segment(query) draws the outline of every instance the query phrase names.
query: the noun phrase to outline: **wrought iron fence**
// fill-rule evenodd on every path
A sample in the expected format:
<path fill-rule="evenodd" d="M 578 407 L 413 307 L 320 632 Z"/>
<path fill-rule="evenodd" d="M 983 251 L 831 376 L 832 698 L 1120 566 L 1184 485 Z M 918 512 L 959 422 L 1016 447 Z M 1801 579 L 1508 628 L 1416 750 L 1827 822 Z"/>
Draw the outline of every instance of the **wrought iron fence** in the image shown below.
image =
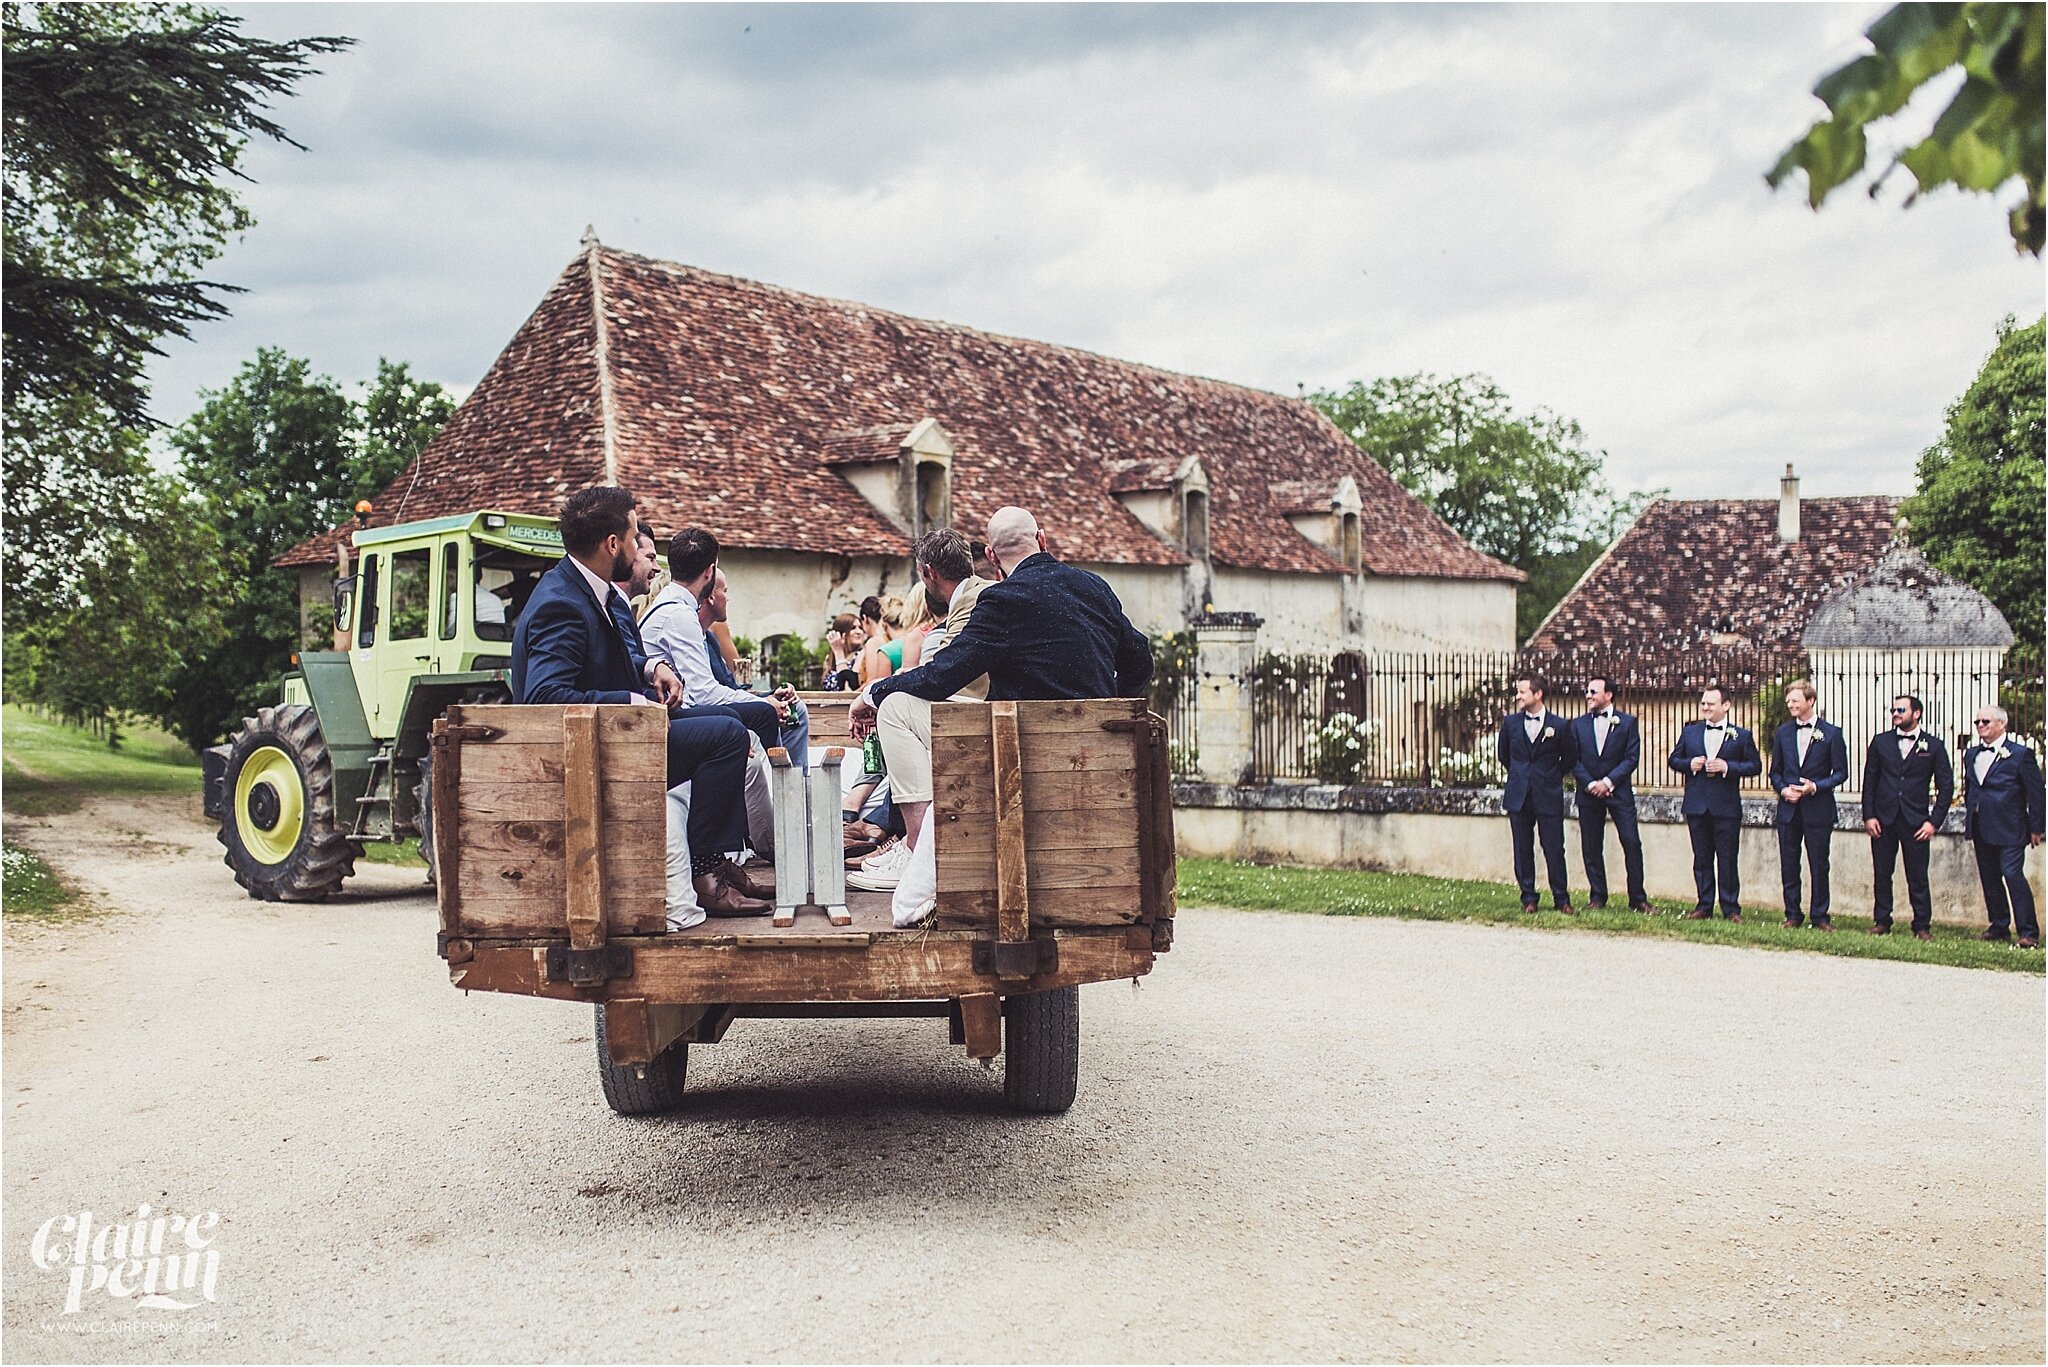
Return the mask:
<path fill-rule="evenodd" d="M 1512 707 L 1512 680 L 1527 669 L 1547 677 L 1551 709 L 1570 718 L 1583 710 L 1582 687 L 1595 674 L 1609 680 L 1618 706 L 1641 720 L 1643 752 L 1637 787 L 1677 787 L 1682 780 L 1665 763 L 1684 725 L 1699 715 L 1699 691 L 1717 683 L 1730 694 L 1733 721 L 1754 731 L 1767 763 L 1774 728 L 1788 718 L 1784 690 L 1793 679 L 1810 679 L 1820 695 L 1821 714 L 1844 728 L 1849 755 L 1849 792 L 1860 788 L 1863 753 L 1871 736 L 1889 726 L 1888 708 L 1894 694 L 1913 693 L 1925 703 L 1924 727 L 1959 751 L 1969 740 L 1973 709 L 1996 699 L 2009 710 L 2012 730 L 2034 739 L 2043 735 L 2043 678 L 2039 659 L 2017 656 L 2001 665 L 1996 652 L 1919 650 L 1806 652 L 1715 649 L 1676 655 L 1342 653 L 1335 655 L 1266 655 L 1237 686 L 1252 723 L 1252 777 L 1257 781 L 1308 781 L 1433 786 L 1489 786 L 1502 780 L 1493 745 L 1502 718 Z M 1191 667 L 1173 680 L 1181 723 L 1175 739 L 1185 745 L 1195 734 L 1192 686 L 1200 681 Z M 1766 774 L 1743 784 L 1753 794 L 1769 793 Z"/>
<path fill-rule="evenodd" d="M 1193 777 L 1198 759 L 1199 677 L 1195 639 L 1192 632 L 1181 632 L 1153 639 L 1154 672 L 1149 691 L 1149 707 L 1167 721 L 1170 763 L 1175 777 Z"/>

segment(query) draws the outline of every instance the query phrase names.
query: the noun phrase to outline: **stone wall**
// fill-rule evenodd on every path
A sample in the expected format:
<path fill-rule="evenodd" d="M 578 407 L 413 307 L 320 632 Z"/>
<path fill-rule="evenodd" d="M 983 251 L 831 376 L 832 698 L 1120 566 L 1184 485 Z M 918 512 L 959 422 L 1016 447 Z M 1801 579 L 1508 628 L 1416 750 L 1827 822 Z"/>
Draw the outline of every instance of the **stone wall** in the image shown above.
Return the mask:
<path fill-rule="evenodd" d="M 1394 788 L 1176 783 L 1175 820 L 1179 853 L 1188 857 L 1241 859 L 1264 863 L 1401 872 L 1512 884 L 1509 828 L 1498 789 Z M 1675 794 L 1638 794 L 1648 891 L 1666 909 L 1691 907 L 1693 900 L 1690 844 Z M 1934 838 L 1929 871 L 1937 921 L 1982 927 L 1986 918 L 1971 846 L 1962 834 L 1963 814 L 1956 810 Z M 1832 852 L 1832 904 L 1839 925 L 1861 924 L 1869 914 L 1873 870 L 1869 847 L 1853 802 L 1844 805 Z M 1770 800 L 1746 800 L 1739 862 L 1743 904 L 1777 914 L 1781 909 L 1777 848 Z M 1573 899 L 1583 905 L 1585 881 L 1575 820 L 1567 819 L 1566 846 Z M 1609 832 L 1606 856 L 1612 899 L 1625 899 L 1625 876 L 1618 840 Z M 2029 853 L 2028 867 L 2038 904 L 2046 906 L 2042 849 Z M 1895 877 L 1895 921 L 1902 926 L 1910 920 L 1902 870 Z M 1575 816 L 1575 796 L 1566 794 L 1567 811 Z M 1538 883 L 1547 882 L 1538 854 Z"/>

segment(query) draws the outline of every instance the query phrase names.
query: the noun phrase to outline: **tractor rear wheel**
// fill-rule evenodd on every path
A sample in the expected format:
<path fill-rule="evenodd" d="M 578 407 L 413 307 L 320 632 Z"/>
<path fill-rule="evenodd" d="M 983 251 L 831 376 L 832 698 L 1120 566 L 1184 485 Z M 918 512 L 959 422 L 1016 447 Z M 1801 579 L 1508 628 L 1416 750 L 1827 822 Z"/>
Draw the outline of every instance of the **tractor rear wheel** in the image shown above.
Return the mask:
<path fill-rule="evenodd" d="M 226 849 L 224 861 L 251 896 L 266 901 L 319 901 L 336 891 L 352 872 L 355 852 L 336 813 L 333 763 L 313 708 L 302 703 L 262 708 L 233 734 L 224 785 L 225 808 L 218 837 Z"/>

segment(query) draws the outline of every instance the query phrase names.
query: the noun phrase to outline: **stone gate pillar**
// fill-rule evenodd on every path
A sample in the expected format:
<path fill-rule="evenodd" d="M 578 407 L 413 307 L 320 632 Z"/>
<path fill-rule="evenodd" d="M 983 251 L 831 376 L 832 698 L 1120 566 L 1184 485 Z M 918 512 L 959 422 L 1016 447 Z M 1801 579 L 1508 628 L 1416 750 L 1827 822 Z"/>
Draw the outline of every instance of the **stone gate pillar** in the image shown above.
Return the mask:
<path fill-rule="evenodd" d="M 1253 734 L 1250 695 L 1245 685 L 1257 660 L 1259 632 L 1264 620 L 1252 612 L 1210 612 L 1197 616 L 1192 623 L 1197 645 L 1197 776 L 1203 782 L 1233 784 L 1248 782 L 1252 772 Z"/>

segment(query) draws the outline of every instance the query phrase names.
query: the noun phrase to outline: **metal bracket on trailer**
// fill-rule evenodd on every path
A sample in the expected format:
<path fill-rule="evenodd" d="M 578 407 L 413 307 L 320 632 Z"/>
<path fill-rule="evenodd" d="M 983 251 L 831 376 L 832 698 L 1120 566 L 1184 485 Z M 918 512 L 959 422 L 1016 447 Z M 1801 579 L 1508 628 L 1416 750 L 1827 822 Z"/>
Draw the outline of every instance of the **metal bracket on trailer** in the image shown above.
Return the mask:
<path fill-rule="evenodd" d="M 1059 959 L 1057 941 L 1051 938 L 1035 938 L 1023 941 L 998 941 L 978 940 L 972 943 L 972 969 L 978 974 L 992 974 L 1000 978 L 1024 978 L 1057 971 Z"/>
<path fill-rule="evenodd" d="M 632 976 L 634 969 L 633 947 L 621 942 L 609 942 L 592 948 L 579 950 L 565 945 L 548 946 L 546 950 L 545 967 L 547 981 L 583 986 L 597 985 L 612 979 Z"/>

